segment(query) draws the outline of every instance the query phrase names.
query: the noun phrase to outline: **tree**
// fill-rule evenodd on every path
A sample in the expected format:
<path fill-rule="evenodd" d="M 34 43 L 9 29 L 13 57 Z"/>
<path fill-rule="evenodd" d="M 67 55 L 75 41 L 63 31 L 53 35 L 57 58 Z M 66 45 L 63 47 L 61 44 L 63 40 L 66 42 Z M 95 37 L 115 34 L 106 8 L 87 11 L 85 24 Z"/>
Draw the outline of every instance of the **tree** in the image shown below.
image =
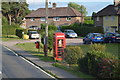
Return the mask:
<path fill-rule="evenodd" d="M 79 11 L 82 15 L 86 16 L 87 14 L 86 7 L 84 5 L 80 5 L 76 3 L 72 2 L 71 1 L 68 5 L 68 7 L 71 7 Z"/>
<path fill-rule="evenodd" d="M 96 13 L 97 12 L 93 12 L 92 15 L 92 20 L 95 19 L 93 18 Z"/>
<path fill-rule="evenodd" d="M 3 2 L 2 5 L 2 12 L 3 16 L 4 16 L 8 19 L 10 26 L 12 22 L 14 22 L 18 24 L 21 24 L 22 22 L 22 20 L 25 16 L 26 15 L 30 12 L 28 8 L 28 4 L 25 2 Z"/>

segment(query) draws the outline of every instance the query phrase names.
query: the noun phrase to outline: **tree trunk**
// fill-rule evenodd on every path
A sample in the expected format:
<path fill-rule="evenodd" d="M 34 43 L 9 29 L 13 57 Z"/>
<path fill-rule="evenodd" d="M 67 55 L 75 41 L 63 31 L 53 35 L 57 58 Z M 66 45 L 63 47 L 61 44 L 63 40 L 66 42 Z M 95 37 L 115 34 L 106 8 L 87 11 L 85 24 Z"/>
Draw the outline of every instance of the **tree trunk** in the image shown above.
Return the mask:
<path fill-rule="evenodd" d="M 9 25 L 11 25 L 11 16 L 12 15 L 8 14 L 9 21 Z"/>

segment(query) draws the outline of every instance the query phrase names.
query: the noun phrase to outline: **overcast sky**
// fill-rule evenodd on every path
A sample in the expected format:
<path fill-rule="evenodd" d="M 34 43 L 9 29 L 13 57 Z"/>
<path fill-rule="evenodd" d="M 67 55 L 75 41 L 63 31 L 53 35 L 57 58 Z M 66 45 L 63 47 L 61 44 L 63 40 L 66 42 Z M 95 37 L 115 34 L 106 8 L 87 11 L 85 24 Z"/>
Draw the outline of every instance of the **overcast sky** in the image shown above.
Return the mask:
<path fill-rule="evenodd" d="M 86 16 L 91 16 L 93 12 L 97 12 L 107 6 L 111 4 L 113 4 L 114 0 L 47 0 L 52 3 L 54 2 L 57 3 L 57 7 L 67 7 L 68 3 L 70 2 L 74 2 L 80 5 L 84 5 L 87 9 L 88 15 Z M 44 8 L 45 6 L 45 0 L 27 0 L 27 2 L 29 5 L 29 9 L 31 10 L 35 10 L 39 8 Z M 53 5 L 49 4 L 49 8 L 50 7 Z"/>

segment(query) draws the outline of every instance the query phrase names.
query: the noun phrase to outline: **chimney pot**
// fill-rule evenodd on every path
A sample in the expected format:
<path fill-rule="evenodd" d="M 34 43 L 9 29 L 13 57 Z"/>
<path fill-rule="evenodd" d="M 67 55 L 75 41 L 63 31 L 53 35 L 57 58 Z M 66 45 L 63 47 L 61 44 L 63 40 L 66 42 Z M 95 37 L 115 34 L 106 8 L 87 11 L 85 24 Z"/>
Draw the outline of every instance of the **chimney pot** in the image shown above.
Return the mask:
<path fill-rule="evenodd" d="M 52 9 L 56 9 L 56 3 L 53 3 L 52 5 Z"/>

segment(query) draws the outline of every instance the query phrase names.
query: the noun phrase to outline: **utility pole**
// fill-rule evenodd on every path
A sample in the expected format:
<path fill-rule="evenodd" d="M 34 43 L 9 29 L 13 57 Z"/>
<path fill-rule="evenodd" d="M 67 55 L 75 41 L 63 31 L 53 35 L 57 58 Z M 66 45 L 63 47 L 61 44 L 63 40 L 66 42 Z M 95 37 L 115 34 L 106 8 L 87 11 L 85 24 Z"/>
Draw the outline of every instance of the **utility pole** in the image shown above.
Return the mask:
<path fill-rule="evenodd" d="M 45 8 L 46 10 L 46 24 L 45 33 L 45 37 L 44 50 L 44 56 L 47 56 L 48 50 L 48 0 L 46 0 Z"/>

